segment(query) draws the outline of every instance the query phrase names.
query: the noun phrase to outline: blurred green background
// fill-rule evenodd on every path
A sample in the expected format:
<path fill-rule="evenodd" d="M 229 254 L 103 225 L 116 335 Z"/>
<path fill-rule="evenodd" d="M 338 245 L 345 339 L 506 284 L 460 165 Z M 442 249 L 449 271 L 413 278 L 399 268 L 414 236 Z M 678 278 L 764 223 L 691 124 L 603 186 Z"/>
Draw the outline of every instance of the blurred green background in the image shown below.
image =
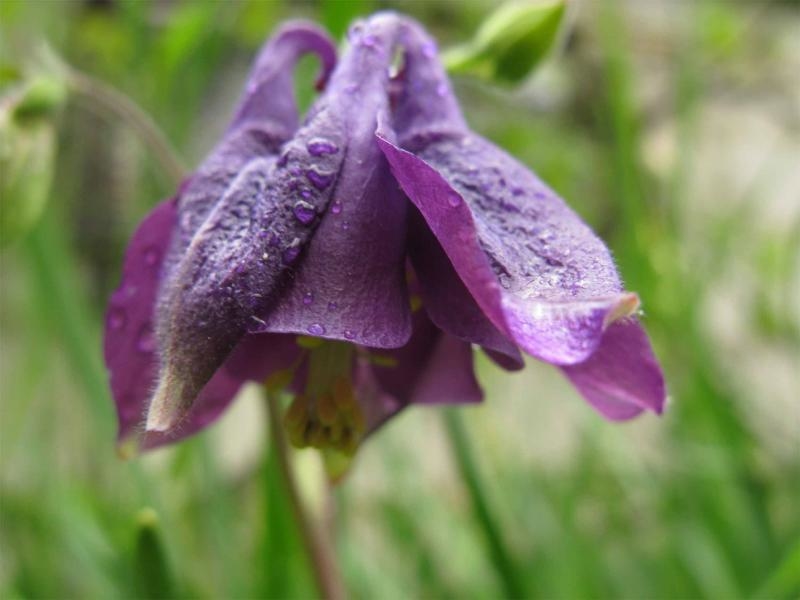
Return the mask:
<path fill-rule="evenodd" d="M 585 0 L 571 7 L 569 34 L 533 77 L 515 88 L 488 85 L 465 75 L 454 82 L 473 127 L 527 163 L 565 197 L 612 247 L 628 288 L 640 292 L 649 332 L 667 373 L 671 402 L 666 414 L 620 425 L 603 422 L 553 370 L 533 361 L 521 374 L 506 374 L 482 359 L 478 366 L 488 400 L 481 406 L 461 410 L 480 474 L 526 596 L 548 598 L 798 598 L 800 590 L 800 3 L 787 1 Z M 67 95 L 60 110 L 39 117 L 25 146 L 36 158 L 29 185 L 44 185 L 47 204 L 34 229 L 0 253 L 0 597 L 5 598 L 308 598 L 315 592 L 270 450 L 266 413 L 256 391 L 250 389 L 217 426 L 185 443 L 125 463 L 114 455 L 115 422 L 99 347 L 104 302 L 117 282 L 124 245 L 144 212 L 174 189 L 167 174 L 131 127 L 86 97 Z M 434 32 L 444 48 L 468 41 L 495 5 L 487 1 L 350 2 L 109 0 L 4 0 L 0 5 L 0 81 L 8 90 L 27 64 L 49 54 L 121 90 L 148 112 L 190 166 L 198 163 L 224 128 L 255 50 L 280 20 L 301 15 L 320 21 L 339 38 L 352 18 L 387 6 L 413 14 Z M 345 484 L 327 493 L 316 454 L 307 450 L 295 456 L 305 495 L 333 527 L 339 563 L 352 598 L 493 598 L 505 595 L 436 409 L 412 407 L 364 445 Z M 5 138 L 0 152 L 20 151 Z"/>

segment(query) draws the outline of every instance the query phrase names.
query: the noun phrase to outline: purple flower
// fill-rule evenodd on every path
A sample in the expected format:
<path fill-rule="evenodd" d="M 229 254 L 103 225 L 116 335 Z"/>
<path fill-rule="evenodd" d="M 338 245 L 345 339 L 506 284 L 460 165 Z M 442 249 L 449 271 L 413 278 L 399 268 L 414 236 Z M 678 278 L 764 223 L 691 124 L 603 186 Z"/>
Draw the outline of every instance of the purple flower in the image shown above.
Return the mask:
<path fill-rule="evenodd" d="M 623 290 L 608 250 L 580 219 L 530 171 L 466 127 L 431 40 L 414 21 L 386 12 L 352 27 L 348 48 L 334 71 L 334 47 L 324 34 L 306 23 L 287 24 L 265 45 L 252 72 L 236 115 L 222 140 L 174 198 L 158 206 L 140 225 L 127 251 L 122 284 L 111 298 L 106 327 L 105 352 L 120 423 L 120 440 L 132 438 L 144 421 L 143 447 L 153 447 L 193 433 L 218 418 L 244 381 L 253 380 L 289 387 L 297 395 L 285 418 L 295 444 L 353 451 L 363 436 L 410 403 L 478 402 L 483 395 L 473 372 L 472 343 L 482 347 L 494 361 L 510 371 L 523 367 L 519 348 L 539 359 L 558 365 L 587 400 L 609 419 L 627 419 L 647 410 L 661 413 L 665 394 L 663 379 L 644 332 L 633 316 L 639 298 Z M 303 52 L 317 52 L 322 62 L 321 84 L 331 79 L 300 127 L 292 94 L 292 66 Z M 397 49 L 403 50 L 404 63 L 397 74 L 391 69 Z"/>

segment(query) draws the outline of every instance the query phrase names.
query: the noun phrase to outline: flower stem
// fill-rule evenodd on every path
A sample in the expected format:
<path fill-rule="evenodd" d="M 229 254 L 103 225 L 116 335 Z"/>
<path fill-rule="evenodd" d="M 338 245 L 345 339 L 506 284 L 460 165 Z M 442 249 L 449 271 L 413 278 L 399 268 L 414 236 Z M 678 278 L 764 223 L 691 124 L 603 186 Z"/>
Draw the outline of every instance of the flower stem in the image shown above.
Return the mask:
<path fill-rule="evenodd" d="M 99 111 L 113 114 L 133 129 L 152 152 L 156 160 L 174 184 L 179 184 L 187 172 L 181 159 L 164 134 L 151 117 L 129 97 L 111 86 L 69 67 L 67 71 L 66 80 L 71 90 Z"/>
<path fill-rule="evenodd" d="M 460 415 L 456 410 L 444 410 L 443 417 L 454 460 L 467 489 L 474 514 L 482 531 L 489 557 L 503 585 L 505 598 L 524 598 L 525 593 L 510 553 L 503 539 L 500 528 L 489 506 L 484 490 L 484 484 L 480 476 L 473 454 L 469 437 Z"/>
<path fill-rule="evenodd" d="M 291 463 L 290 452 L 282 422 L 278 393 L 265 386 L 267 403 L 269 412 L 271 439 L 278 462 L 280 471 L 289 499 L 315 579 L 320 597 L 326 600 L 343 600 L 346 596 L 330 539 L 325 530 L 317 524 L 303 503 Z"/>

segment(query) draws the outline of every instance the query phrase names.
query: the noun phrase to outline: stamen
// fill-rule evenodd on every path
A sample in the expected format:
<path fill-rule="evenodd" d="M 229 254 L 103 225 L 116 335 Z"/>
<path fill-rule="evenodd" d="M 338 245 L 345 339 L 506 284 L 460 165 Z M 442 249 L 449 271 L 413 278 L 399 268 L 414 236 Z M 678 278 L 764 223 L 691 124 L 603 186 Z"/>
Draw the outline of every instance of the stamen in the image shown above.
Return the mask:
<path fill-rule="evenodd" d="M 353 349 L 351 345 L 327 341 L 310 351 L 308 384 L 305 393 L 295 398 L 285 415 L 285 424 L 292 444 L 298 447 L 312 447 L 320 449 L 334 449 L 347 454 L 354 453 L 366 429 L 366 422 L 362 411 L 355 397 L 351 379 Z"/>

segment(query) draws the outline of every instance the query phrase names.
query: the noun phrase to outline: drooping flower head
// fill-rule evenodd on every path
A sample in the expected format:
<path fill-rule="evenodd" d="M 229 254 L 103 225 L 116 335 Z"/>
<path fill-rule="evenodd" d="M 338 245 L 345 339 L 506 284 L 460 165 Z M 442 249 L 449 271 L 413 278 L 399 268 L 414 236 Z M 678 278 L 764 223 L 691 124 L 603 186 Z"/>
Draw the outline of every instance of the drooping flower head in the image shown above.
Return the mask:
<path fill-rule="evenodd" d="M 560 198 L 523 165 L 468 129 L 438 58 L 434 41 L 411 19 L 384 12 L 352 27 L 348 47 L 335 69 L 333 46 L 322 33 L 307 24 L 287 24 L 268 42 L 257 60 L 235 118 L 219 145 L 172 199 L 156 208 L 137 230 L 127 254 L 122 284 L 112 299 L 107 319 L 106 354 L 123 439 L 132 435 L 146 413 L 144 446 L 155 446 L 199 430 L 220 415 L 243 381 L 285 371 L 297 396 L 286 417 L 295 444 L 353 450 L 364 434 L 410 403 L 473 402 L 482 396 L 471 365 L 473 343 L 506 369 L 522 368 L 521 351 L 559 366 L 591 404 L 610 419 L 630 418 L 644 410 L 662 411 L 664 382 L 643 330 L 632 316 L 638 305 L 637 295 L 624 291 L 607 248 Z M 307 50 L 319 54 L 327 86 L 299 127 L 292 95 L 291 66 Z M 393 69 L 397 51 L 403 56 L 400 69 Z"/>

